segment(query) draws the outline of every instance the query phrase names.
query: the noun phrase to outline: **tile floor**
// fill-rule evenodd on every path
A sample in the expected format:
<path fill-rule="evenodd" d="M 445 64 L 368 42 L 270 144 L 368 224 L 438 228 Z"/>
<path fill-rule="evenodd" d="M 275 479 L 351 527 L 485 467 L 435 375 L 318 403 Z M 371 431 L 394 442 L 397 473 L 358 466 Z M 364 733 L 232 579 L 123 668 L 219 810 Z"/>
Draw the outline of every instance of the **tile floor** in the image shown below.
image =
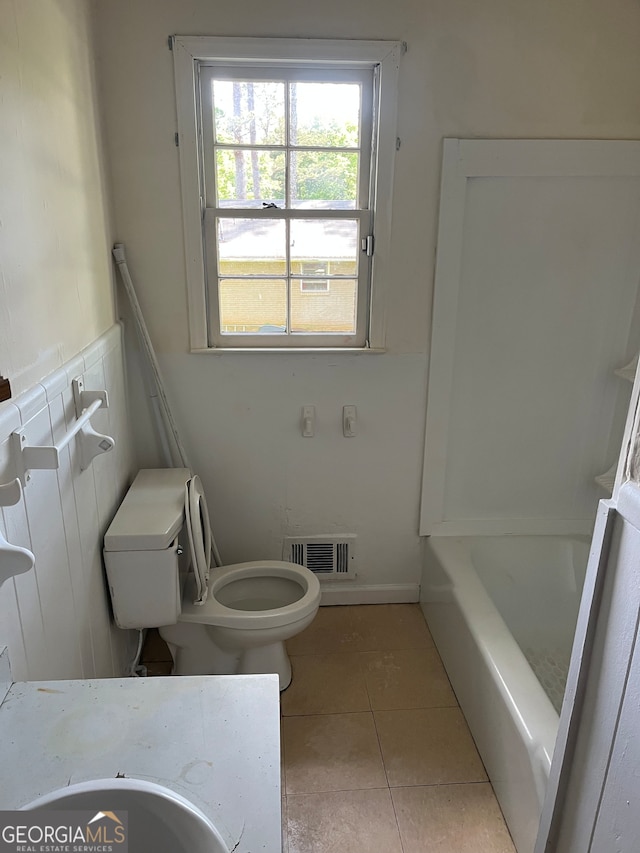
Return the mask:
<path fill-rule="evenodd" d="M 323 607 L 310 627 L 287 644 L 293 667 L 293 683 L 282 695 L 283 853 L 516 853 L 483 766 L 447 678 L 418 604 L 390 605 Z M 142 655 L 150 674 L 167 674 L 168 653 L 160 638 L 151 633 Z"/>
<path fill-rule="evenodd" d="M 157 629 L 148 629 L 141 657 L 141 663 L 146 667 L 148 676 L 166 676 L 171 674 L 172 666 L 172 661 L 170 652 L 166 644 L 159 635 Z"/>

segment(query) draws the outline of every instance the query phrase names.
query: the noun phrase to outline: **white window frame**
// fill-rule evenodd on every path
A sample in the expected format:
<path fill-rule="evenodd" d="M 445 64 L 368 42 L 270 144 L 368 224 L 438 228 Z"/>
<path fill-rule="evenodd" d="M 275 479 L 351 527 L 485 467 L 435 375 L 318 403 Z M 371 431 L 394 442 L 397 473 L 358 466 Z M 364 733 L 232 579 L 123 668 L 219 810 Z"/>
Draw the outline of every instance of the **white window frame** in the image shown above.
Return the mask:
<path fill-rule="evenodd" d="M 390 276 L 389 261 L 393 172 L 396 143 L 396 118 L 398 73 L 402 46 L 401 42 L 375 41 L 175 36 L 172 40 L 177 105 L 178 133 L 191 350 L 195 352 L 264 351 L 384 351 L 385 309 Z M 295 346 L 282 346 L 277 336 L 265 336 L 256 347 L 214 346 L 210 335 L 203 227 L 204 191 L 199 124 L 199 70 L 201 63 L 221 62 L 320 63 L 376 69 L 377 87 L 375 102 L 377 132 L 372 142 L 375 170 L 371 193 L 371 208 L 375 215 L 374 232 L 375 239 L 364 344 L 356 346 L 306 346 L 303 339 Z"/>

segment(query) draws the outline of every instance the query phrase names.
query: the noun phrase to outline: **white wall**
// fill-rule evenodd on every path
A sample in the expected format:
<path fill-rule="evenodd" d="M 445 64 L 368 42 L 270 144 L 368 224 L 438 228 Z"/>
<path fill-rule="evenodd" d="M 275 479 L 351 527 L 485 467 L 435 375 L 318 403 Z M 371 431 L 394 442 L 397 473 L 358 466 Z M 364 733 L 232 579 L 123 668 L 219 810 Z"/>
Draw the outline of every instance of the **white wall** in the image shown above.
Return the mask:
<path fill-rule="evenodd" d="M 99 58 L 118 237 L 127 243 L 134 278 L 193 460 L 203 478 L 225 560 L 278 556 L 283 533 L 315 533 L 335 529 L 359 534 L 360 580 L 366 583 L 417 583 L 419 573 L 418 510 L 441 148 L 443 136 L 620 138 L 640 136 L 640 115 L 636 107 L 640 90 L 640 8 L 635 0 L 552 2 L 445 0 L 326 0 L 322 3 L 251 0 L 238 4 L 189 0 L 96 0 Z M 391 285 L 386 355 L 189 355 L 178 161 L 173 136 L 176 126 L 171 54 L 166 43 L 169 34 L 253 35 L 401 39 L 410 45 L 401 67 L 398 134 L 403 142 L 396 161 L 392 255 L 397 272 Z M 361 434 L 355 439 L 342 438 L 339 421 L 343 404 L 357 404 Z M 301 439 L 297 425 L 302 404 L 316 404 L 318 417 L 316 439 Z"/>
<path fill-rule="evenodd" d="M 109 237 L 99 130 L 96 109 L 90 8 L 85 0 L 0 0 L 0 374 L 9 378 L 15 396 L 64 363 L 113 324 L 113 305 L 109 259 Z"/>
<path fill-rule="evenodd" d="M 133 471 L 124 393 L 123 363 L 119 327 L 115 327 L 110 252 L 111 240 L 95 83 L 91 10 L 87 0 L 0 0 L 0 373 L 11 380 L 13 400 L 0 404 L 0 484 L 15 477 L 7 442 L 9 433 L 29 421 L 29 439 L 49 444 L 60 437 L 74 414 L 69 382 L 73 377 L 84 373 L 87 387 L 107 387 L 111 394 L 111 409 L 96 416 L 96 426 L 117 435 L 118 448 L 80 473 L 75 443 L 64 453 L 61 470 L 34 472 L 20 504 L 0 510 L 0 528 L 9 540 L 34 550 L 36 569 L 4 583 L 0 591 L 0 646 L 8 643 L 14 679 L 29 679 L 104 676 L 122 673 L 129 635 L 112 629 L 101 561 L 101 538 Z M 109 328 L 105 339 L 95 341 Z"/>

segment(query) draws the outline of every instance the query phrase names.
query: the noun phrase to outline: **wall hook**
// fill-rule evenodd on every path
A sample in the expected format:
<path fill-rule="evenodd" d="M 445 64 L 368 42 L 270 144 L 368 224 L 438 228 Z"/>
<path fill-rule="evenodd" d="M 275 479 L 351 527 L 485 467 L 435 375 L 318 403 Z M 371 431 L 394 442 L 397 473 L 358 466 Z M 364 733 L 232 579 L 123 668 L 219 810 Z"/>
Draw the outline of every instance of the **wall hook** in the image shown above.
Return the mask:
<path fill-rule="evenodd" d="M 33 553 L 27 549 L 19 546 L 15 546 L 9 543 L 0 531 L 0 587 L 10 577 L 23 573 L 33 568 L 35 561 Z"/>
<path fill-rule="evenodd" d="M 10 544 L 0 531 L 0 587 L 9 577 L 26 572 L 34 566 L 35 560 L 33 553 L 27 549 Z M 20 481 L 17 477 L 14 481 L 0 486 L 0 506 L 12 506 L 18 503 L 22 497 L 22 487 Z"/>
<path fill-rule="evenodd" d="M 22 499 L 22 486 L 20 480 L 17 478 L 8 483 L 0 485 L 0 507 L 6 507 L 15 505 Z"/>

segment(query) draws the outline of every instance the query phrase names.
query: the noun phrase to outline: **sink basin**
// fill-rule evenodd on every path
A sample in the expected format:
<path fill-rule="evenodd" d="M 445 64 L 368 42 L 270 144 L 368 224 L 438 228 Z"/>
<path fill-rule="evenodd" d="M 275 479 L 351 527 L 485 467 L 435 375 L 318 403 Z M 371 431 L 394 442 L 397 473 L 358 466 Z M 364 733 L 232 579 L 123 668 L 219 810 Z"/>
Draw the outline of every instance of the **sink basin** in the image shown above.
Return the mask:
<path fill-rule="evenodd" d="M 131 778 L 97 779 L 54 790 L 22 808 L 25 810 L 84 810 L 93 812 L 108 823 L 112 818 L 107 812 L 128 812 L 128 838 L 130 851 L 153 851 L 157 853 L 229 853 L 228 849 L 214 825 L 201 811 L 185 798 L 158 784 Z"/>

